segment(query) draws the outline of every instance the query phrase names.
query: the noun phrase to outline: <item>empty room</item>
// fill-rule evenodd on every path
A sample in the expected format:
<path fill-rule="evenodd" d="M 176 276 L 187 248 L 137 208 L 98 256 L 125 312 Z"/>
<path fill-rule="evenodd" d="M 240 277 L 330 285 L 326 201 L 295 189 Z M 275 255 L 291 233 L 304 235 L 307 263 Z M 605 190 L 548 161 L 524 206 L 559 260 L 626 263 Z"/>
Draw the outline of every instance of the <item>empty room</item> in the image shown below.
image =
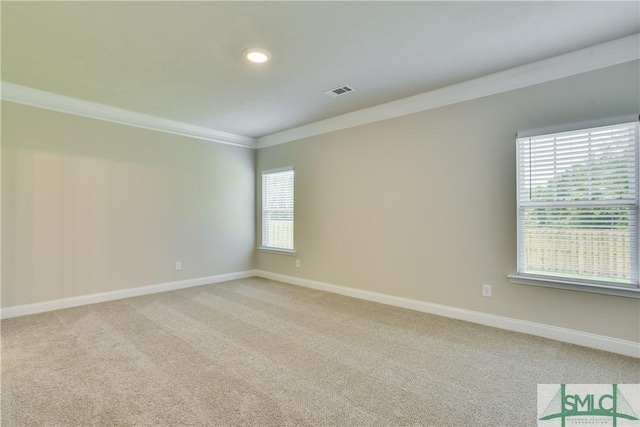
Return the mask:
<path fill-rule="evenodd" d="M 41 2 L 1 1 L 1 413 L 1 426 L 542 426 L 640 426 L 639 143 L 640 87 L 640 4 L 636 1 L 497 2 L 483 1 L 225 2 L 221 1 Z"/>

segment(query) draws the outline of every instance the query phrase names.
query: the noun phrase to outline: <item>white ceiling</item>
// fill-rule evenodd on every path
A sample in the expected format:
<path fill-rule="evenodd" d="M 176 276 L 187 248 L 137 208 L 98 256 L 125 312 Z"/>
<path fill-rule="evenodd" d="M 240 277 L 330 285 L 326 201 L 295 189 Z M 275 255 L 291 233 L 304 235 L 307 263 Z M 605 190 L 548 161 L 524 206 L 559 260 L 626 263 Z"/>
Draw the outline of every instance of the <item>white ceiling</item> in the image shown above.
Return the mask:
<path fill-rule="evenodd" d="M 411 96 L 640 32 L 640 2 L 299 2 L 1 2 L 2 28 L 2 81 L 230 133 L 252 137 L 260 137 L 357 110 Z M 271 63 L 256 66 L 243 61 L 241 50 L 252 45 L 268 49 L 274 54 Z M 357 89 L 351 93 L 334 99 L 322 93 L 345 84 Z"/>

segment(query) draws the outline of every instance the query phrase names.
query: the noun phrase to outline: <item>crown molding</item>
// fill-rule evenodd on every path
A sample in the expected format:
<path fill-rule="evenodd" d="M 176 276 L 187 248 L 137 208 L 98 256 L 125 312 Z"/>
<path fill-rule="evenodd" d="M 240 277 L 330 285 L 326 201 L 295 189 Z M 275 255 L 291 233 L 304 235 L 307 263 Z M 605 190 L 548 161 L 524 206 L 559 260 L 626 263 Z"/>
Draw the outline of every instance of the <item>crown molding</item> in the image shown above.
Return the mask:
<path fill-rule="evenodd" d="M 259 149 L 292 141 L 375 122 L 441 107 L 539 84 L 640 59 L 640 34 L 635 34 L 620 39 L 535 62 L 421 94 L 353 112 L 257 138 L 257 145 Z"/>
<path fill-rule="evenodd" d="M 78 99 L 2 81 L 0 98 L 5 101 L 61 112 L 74 115 L 142 128 L 204 140 L 255 149 L 257 147 L 255 138 L 219 131 L 212 129 L 188 124 L 181 122 L 157 117 L 88 101 Z"/>
<path fill-rule="evenodd" d="M 410 97 L 364 109 L 257 138 L 233 134 L 140 113 L 43 91 L 3 81 L 0 94 L 0 99 L 7 101 L 100 120 L 215 142 L 255 149 L 263 148 L 322 134 L 428 110 L 543 83 L 640 59 L 640 33 L 620 39 L 543 60 Z"/>

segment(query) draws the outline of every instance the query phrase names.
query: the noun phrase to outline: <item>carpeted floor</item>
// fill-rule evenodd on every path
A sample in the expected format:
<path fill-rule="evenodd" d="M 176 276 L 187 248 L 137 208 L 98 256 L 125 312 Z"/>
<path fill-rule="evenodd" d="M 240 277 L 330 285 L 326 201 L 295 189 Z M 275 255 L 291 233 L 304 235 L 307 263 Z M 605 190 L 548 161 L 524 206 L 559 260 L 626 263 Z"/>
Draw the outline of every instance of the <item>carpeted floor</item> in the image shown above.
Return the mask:
<path fill-rule="evenodd" d="M 252 278 L 11 319 L 2 321 L 1 426 L 239 425 L 318 426 L 413 425 L 450 426 L 536 426 L 537 383 L 640 383 L 640 361 L 632 358 L 416 312 L 256 278 Z"/>

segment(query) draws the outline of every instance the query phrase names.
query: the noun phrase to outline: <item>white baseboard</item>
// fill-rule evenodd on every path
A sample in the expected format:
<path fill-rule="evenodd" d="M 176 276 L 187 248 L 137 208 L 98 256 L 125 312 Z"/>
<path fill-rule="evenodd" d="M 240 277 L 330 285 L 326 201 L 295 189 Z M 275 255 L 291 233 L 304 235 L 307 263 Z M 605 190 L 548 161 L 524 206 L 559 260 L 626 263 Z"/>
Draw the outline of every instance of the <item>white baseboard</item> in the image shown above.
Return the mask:
<path fill-rule="evenodd" d="M 37 303 L 13 306 L 0 309 L 0 319 L 3 319 L 33 314 L 102 302 L 150 294 L 204 285 L 251 277 L 255 276 L 255 270 L 249 270 L 240 272 L 230 273 L 198 278 L 145 286 L 114 291 L 98 293 L 66 298 L 46 301 Z"/>
<path fill-rule="evenodd" d="M 259 270 L 244 271 L 133 288 L 66 298 L 4 308 L 0 309 L 0 319 L 4 319 L 126 298 L 246 278 L 255 276 L 291 284 L 385 304 L 508 330 L 542 337 L 633 357 L 640 358 L 640 343 L 549 325 L 442 305 L 321 282 Z"/>
<path fill-rule="evenodd" d="M 395 296 L 352 288 L 259 270 L 255 270 L 255 275 L 263 278 L 366 300 L 461 320 L 512 331 L 538 336 L 555 340 L 633 357 L 640 358 L 640 343 L 554 326 L 458 308 Z"/>

